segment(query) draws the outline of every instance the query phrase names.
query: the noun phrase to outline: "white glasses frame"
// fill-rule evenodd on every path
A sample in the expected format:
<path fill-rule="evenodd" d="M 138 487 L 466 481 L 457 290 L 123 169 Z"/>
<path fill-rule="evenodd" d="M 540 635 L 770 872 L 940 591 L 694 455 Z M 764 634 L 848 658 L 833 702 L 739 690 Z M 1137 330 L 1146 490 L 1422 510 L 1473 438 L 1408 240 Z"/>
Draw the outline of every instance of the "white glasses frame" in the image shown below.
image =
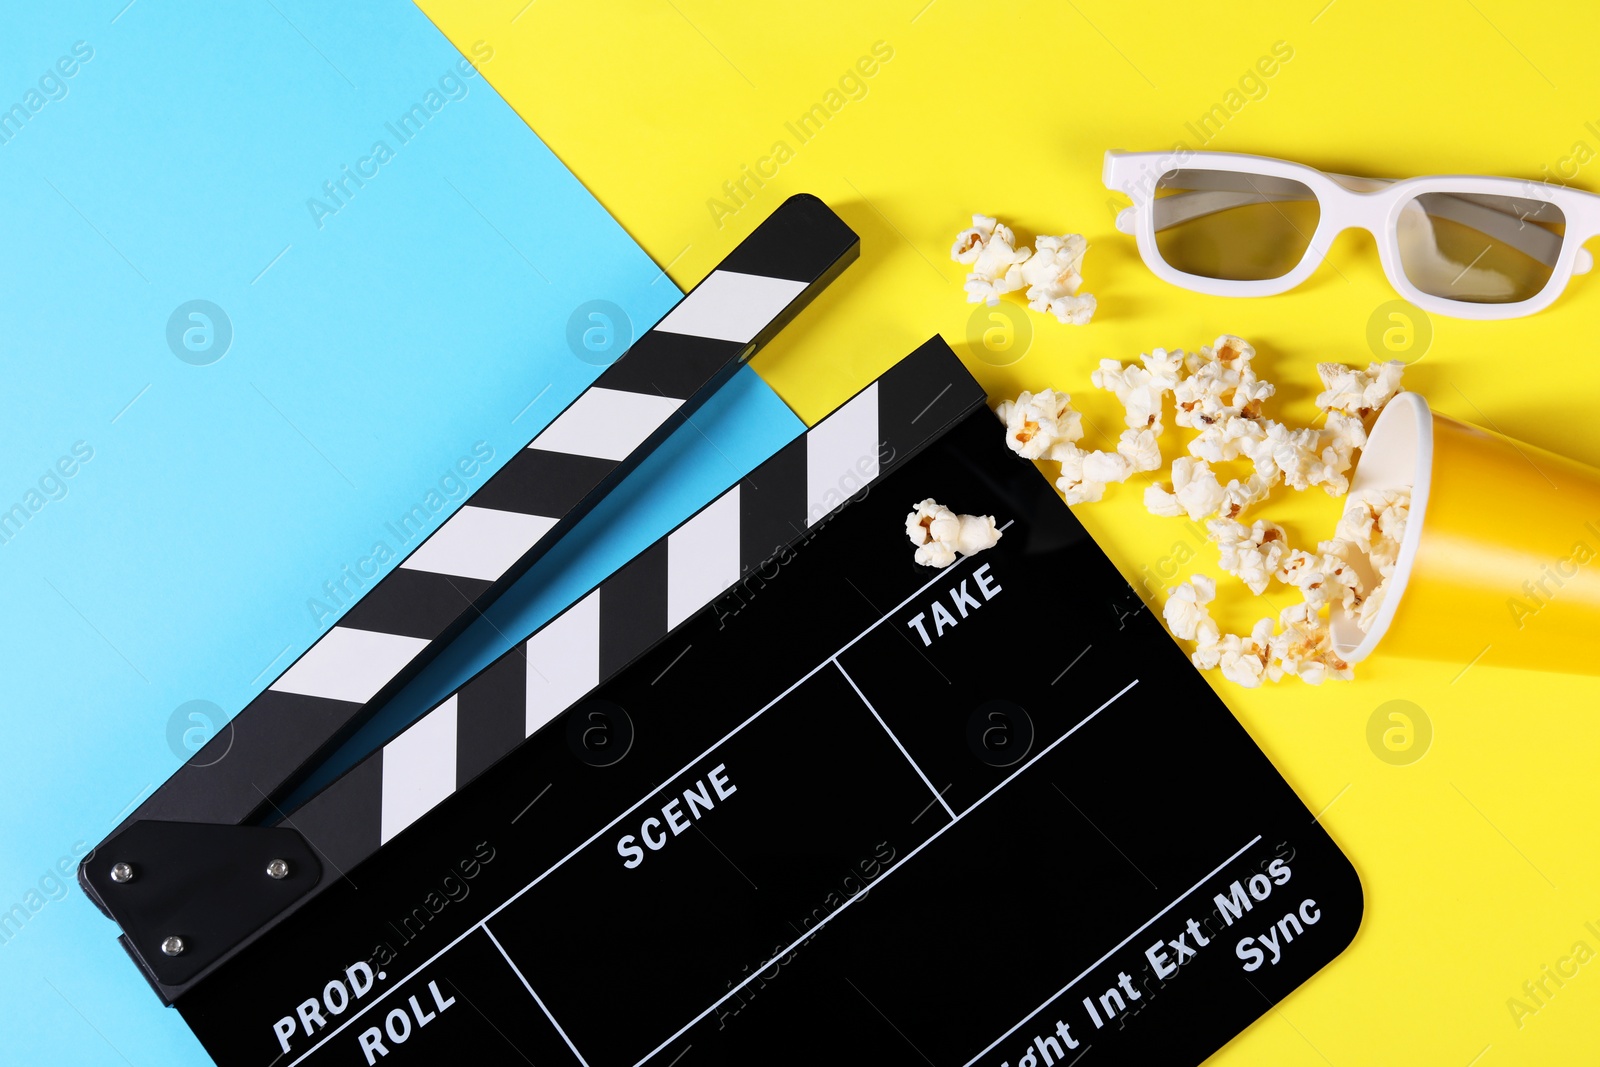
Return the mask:
<path fill-rule="evenodd" d="M 1515 178 L 1462 175 L 1430 176 L 1399 180 L 1358 177 L 1328 173 L 1298 163 L 1254 155 L 1214 152 L 1127 152 L 1112 150 L 1106 153 L 1102 179 L 1108 189 L 1131 197 L 1134 206 L 1118 213 L 1116 228 L 1135 237 L 1142 260 L 1155 275 L 1172 284 L 1214 296 L 1263 296 L 1279 294 L 1298 286 L 1320 266 L 1334 239 L 1346 229 L 1361 228 L 1374 235 L 1385 276 L 1401 297 L 1424 311 L 1448 317 L 1479 320 L 1510 319 L 1543 310 L 1564 291 L 1574 273 L 1588 273 L 1594 260 L 1582 244 L 1600 234 L 1600 194 Z M 1156 190 L 1160 177 L 1175 170 L 1210 170 L 1292 180 L 1311 189 L 1321 213 L 1301 261 L 1281 277 L 1261 280 L 1230 280 L 1205 277 L 1178 270 L 1164 260 L 1156 243 Z M 1460 194 L 1462 209 L 1474 212 L 1473 224 L 1553 268 L 1541 291 L 1523 301 L 1494 303 L 1450 299 L 1426 293 L 1410 282 L 1401 263 L 1399 225 L 1401 211 L 1421 194 Z M 1523 218 L 1471 203 L 1467 197 L 1512 197 L 1551 203 L 1563 212 L 1565 228 L 1563 236 L 1525 223 Z M 1203 208 L 1174 222 L 1207 212 Z M 1552 239 L 1559 240 L 1559 249 L 1549 248 Z"/>

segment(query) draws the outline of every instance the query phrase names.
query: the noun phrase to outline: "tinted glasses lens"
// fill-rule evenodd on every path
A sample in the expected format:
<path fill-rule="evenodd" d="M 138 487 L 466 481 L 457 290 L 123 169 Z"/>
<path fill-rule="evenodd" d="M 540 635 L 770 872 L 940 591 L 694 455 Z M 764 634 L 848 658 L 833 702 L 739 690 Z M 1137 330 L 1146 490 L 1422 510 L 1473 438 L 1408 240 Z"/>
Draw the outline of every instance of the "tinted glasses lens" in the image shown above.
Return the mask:
<path fill-rule="evenodd" d="M 1156 244 L 1163 261 L 1179 271 L 1208 278 L 1243 281 L 1275 279 L 1289 273 L 1303 259 L 1321 216 L 1314 192 L 1302 182 L 1279 177 L 1202 169 L 1183 169 L 1168 172 L 1159 179 L 1152 206 Z"/>
<path fill-rule="evenodd" d="M 1408 279 L 1421 291 L 1437 297 L 1473 303 L 1511 303 L 1530 299 L 1543 289 L 1551 277 L 1563 243 L 1565 220 L 1560 208 L 1546 201 L 1513 197 L 1463 193 L 1434 192 L 1421 194 L 1404 204 L 1397 223 L 1401 265 Z"/>

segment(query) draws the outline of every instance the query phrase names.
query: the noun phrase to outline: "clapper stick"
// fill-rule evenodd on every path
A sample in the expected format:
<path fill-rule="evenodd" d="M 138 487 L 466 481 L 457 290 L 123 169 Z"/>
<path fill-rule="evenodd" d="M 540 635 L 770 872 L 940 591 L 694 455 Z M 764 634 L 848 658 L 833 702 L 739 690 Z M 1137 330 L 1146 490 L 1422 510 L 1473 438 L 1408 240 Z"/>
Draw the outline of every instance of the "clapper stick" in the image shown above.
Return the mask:
<path fill-rule="evenodd" d="M 804 537 L 853 496 L 913 457 L 951 426 L 985 402 L 985 393 L 943 341 L 935 337 L 473 678 L 401 734 L 286 817 L 283 824 L 295 828 L 332 866 L 348 871 L 435 806 L 703 609 L 735 614 L 743 603 L 739 582 Z M 759 580 L 745 594 L 754 596 Z"/>
<path fill-rule="evenodd" d="M 271 802 L 291 789 L 318 760 L 396 692 L 523 573 L 859 255 L 859 239 L 821 200 L 803 193 L 786 200 L 665 316 L 302 655 L 124 821 L 167 820 L 237 824 L 272 816 Z"/>

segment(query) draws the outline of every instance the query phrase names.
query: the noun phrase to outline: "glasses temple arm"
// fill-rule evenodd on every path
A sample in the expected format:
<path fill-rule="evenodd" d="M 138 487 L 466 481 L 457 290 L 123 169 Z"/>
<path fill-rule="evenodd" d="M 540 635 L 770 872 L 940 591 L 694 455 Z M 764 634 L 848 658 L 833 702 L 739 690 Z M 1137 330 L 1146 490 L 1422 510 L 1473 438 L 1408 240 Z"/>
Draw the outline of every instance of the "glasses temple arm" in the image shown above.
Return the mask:
<path fill-rule="evenodd" d="M 1430 215 L 1446 219 L 1468 227 L 1514 248 L 1547 267 L 1555 267 L 1564 241 L 1564 237 L 1531 223 L 1526 215 L 1489 206 L 1463 196 L 1452 194 L 1434 194 L 1426 211 Z"/>

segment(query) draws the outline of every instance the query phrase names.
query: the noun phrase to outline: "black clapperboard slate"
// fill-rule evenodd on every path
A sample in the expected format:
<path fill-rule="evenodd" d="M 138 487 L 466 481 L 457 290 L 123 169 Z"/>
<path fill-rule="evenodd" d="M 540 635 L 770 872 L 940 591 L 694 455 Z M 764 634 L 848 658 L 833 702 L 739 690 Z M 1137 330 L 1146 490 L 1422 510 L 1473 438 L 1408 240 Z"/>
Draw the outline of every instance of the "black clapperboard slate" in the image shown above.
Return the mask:
<path fill-rule="evenodd" d="M 223 1067 L 443 1063 L 632 1065 L 781 1063 L 1050 1065 L 1070 1062 L 1192 1065 L 1206 1058 L 1332 960 L 1356 935 L 1364 904 L 1356 871 L 1033 465 L 1013 455 L 975 383 L 937 338 L 881 378 L 862 482 L 843 480 L 833 513 L 805 512 L 823 429 L 868 401 L 858 398 L 743 480 L 731 534 L 739 581 L 669 630 L 676 580 L 718 571 L 713 537 L 686 556 L 684 531 L 727 502 L 724 497 L 612 577 L 597 593 L 602 683 L 363 859 L 325 874 L 318 893 L 176 1001 L 185 1019 Z M 908 509 L 926 497 L 1004 525 L 997 547 L 939 570 L 916 565 L 903 526 Z M 533 643 L 495 663 L 450 699 L 460 738 L 472 708 L 527 700 Z M 374 774 L 357 769 L 287 821 L 317 846 L 319 818 L 358 817 Z"/>

